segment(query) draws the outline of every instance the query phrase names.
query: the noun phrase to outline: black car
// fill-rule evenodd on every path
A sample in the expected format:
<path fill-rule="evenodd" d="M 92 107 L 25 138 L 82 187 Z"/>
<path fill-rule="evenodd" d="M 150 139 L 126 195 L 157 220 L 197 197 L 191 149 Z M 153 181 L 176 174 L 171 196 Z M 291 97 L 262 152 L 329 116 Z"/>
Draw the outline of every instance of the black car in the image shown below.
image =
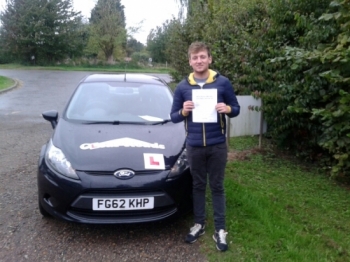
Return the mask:
<path fill-rule="evenodd" d="M 54 130 L 52 137 L 41 149 L 38 167 L 38 186 L 39 210 L 43 216 L 53 216 L 67 221 L 98 224 L 147 222 L 161 220 L 191 208 L 191 178 L 184 144 L 186 135 L 183 124 L 172 124 L 169 116 L 173 95 L 166 83 L 157 77 L 138 74 L 93 74 L 82 80 L 77 87 L 59 118 L 57 110 L 43 113 L 43 117 L 50 122 Z"/>

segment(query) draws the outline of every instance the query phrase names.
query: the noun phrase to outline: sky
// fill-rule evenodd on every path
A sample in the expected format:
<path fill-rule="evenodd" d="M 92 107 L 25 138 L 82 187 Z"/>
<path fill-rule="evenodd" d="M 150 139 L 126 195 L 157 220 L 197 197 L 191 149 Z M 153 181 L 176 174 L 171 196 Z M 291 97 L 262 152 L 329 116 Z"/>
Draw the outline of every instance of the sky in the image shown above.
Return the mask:
<path fill-rule="evenodd" d="M 177 0 L 121 0 L 122 5 L 124 5 L 124 11 L 126 19 L 126 27 L 134 27 L 138 26 L 141 21 L 143 21 L 142 26 L 138 33 L 133 35 L 135 39 L 144 44 L 146 44 L 148 35 L 151 29 L 155 28 L 162 25 L 166 20 L 170 20 L 173 16 L 177 18 L 178 17 L 179 7 Z M 95 6 L 97 0 L 73 0 L 73 4 L 75 11 L 81 11 L 84 17 L 89 18 L 91 9 Z M 0 11 L 5 6 L 6 0 L 0 0 Z"/>

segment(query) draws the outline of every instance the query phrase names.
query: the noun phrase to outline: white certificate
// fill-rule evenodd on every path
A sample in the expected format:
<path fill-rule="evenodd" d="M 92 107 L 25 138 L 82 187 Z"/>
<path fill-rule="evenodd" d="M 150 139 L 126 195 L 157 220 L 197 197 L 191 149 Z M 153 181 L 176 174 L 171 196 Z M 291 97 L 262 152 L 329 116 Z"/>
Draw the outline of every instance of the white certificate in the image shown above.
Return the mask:
<path fill-rule="evenodd" d="M 193 122 L 204 123 L 208 123 L 217 122 L 217 112 L 215 108 L 215 107 L 217 103 L 217 89 L 196 89 L 192 90 L 192 100 L 194 104 L 194 108 L 192 112 L 192 118 Z"/>

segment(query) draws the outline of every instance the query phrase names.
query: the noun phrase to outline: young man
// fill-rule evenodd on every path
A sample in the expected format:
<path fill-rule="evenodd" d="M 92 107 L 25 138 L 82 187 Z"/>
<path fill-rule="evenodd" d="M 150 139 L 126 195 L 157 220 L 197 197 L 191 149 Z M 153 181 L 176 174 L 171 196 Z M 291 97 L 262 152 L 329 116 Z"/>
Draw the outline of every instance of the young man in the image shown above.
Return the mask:
<path fill-rule="evenodd" d="M 188 243 L 194 243 L 205 231 L 205 192 L 208 178 L 211 191 L 214 213 L 215 231 L 213 236 L 217 249 L 221 251 L 227 251 L 226 235 L 225 214 L 226 204 L 225 204 L 224 181 L 224 175 L 227 159 L 226 128 L 226 121 L 225 116 L 234 117 L 238 115 L 241 110 L 234 92 L 233 87 L 228 79 L 213 70 L 209 69 L 212 59 L 209 47 L 205 43 L 199 42 L 193 42 L 188 49 L 189 63 L 194 71 L 188 77 L 180 82 L 175 90 L 174 99 L 171 111 L 171 116 L 172 122 L 176 123 L 184 121 L 187 134 L 186 141 L 187 156 L 193 180 L 193 196 L 194 218 L 195 225 L 191 228 L 185 240 Z M 195 100 L 196 104 L 192 101 Z"/>

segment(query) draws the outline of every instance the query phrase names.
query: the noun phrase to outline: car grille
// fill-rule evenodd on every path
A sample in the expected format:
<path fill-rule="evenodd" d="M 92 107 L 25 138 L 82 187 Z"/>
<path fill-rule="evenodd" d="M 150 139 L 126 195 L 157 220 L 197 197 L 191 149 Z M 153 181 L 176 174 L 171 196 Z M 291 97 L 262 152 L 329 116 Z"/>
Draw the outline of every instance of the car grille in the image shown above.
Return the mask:
<path fill-rule="evenodd" d="M 89 175 L 93 175 L 97 176 L 104 175 L 115 175 L 113 174 L 117 171 L 80 171 Z M 159 174 L 164 171 L 162 170 L 143 170 L 139 171 L 135 171 L 135 175 L 155 175 Z"/>
<path fill-rule="evenodd" d="M 103 189 L 89 189 L 84 191 L 83 194 L 96 194 L 96 196 L 100 195 L 104 195 L 108 194 L 112 195 L 128 193 L 137 194 L 141 193 L 139 194 L 149 193 L 153 195 L 155 195 L 159 193 L 164 193 L 164 191 L 160 190 L 153 190 L 140 188 L 136 188 L 128 189 L 129 188 L 123 189 L 105 188 Z"/>
<path fill-rule="evenodd" d="M 67 215 L 82 222 L 87 223 L 130 223 L 149 222 L 159 220 L 170 216 L 177 212 L 177 207 L 167 207 L 155 208 L 151 210 L 113 211 L 100 211 L 98 212 L 90 210 L 84 210 L 72 208 L 67 212 Z"/>

